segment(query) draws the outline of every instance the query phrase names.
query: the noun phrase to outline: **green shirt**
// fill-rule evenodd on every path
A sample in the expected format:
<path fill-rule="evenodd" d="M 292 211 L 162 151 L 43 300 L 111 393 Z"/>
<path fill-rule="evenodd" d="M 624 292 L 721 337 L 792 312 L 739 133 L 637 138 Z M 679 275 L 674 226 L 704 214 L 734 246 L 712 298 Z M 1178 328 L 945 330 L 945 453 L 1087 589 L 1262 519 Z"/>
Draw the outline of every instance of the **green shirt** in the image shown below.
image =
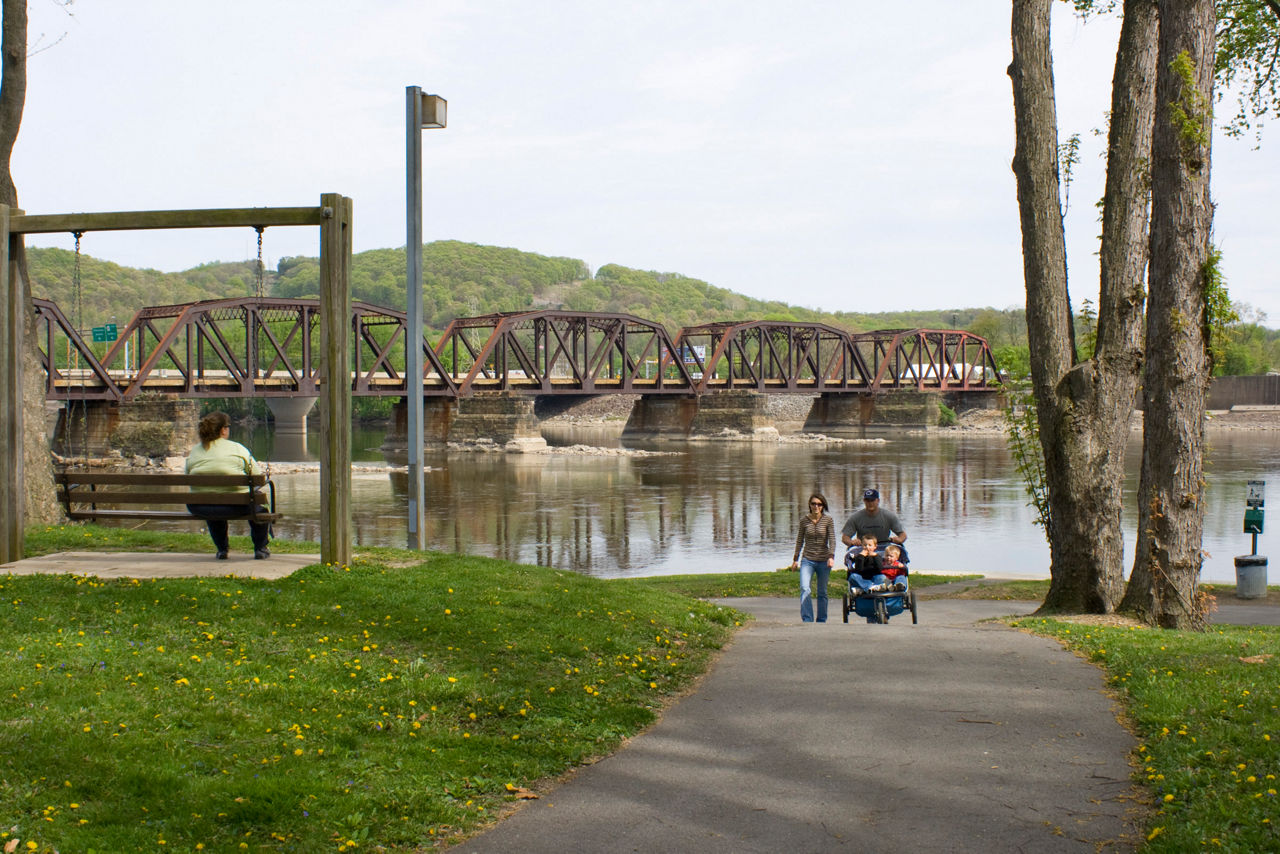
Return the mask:
<path fill-rule="evenodd" d="M 197 444 L 189 453 L 186 459 L 185 470 L 187 474 L 227 475 L 261 474 L 261 469 L 247 448 L 238 442 L 223 438 L 217 438 L 206 447 L 202 444 Z M 226 492 L 226 487 L 193 487 L 191 491 L 203 491 Z M 238 492 L 248 492 L 248 485 L 234 489 Z"/>

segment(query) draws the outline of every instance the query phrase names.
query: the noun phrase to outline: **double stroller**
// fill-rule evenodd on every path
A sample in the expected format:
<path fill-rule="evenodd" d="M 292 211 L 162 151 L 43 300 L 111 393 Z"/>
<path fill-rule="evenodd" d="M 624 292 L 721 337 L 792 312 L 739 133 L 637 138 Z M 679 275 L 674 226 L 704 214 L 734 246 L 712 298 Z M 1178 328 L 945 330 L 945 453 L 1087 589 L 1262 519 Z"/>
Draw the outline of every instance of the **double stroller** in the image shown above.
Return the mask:
<path fill-rule="evenodd" d="M 878 585 L 871 591 L 862 590 L 854 578 L 857 573 L 855 561 L 859 547 L 855 545 L 847 551 L 844 560 L 846 567 L 849 590 L 843 597 L 843 622 L 849 622 L 849 614 L 854 613 L 866 619 L 868 623 L 887 623 L 891 617 L 901 614 L 905 610 L 910 610 L 913 625 L 918 623 L 916 594 L 909 584 L 908 554 L 903 547 L 899 558 L 902 568 L 894 581 L 906 587 L 899 591 L 893 583 Z M 884 550 L 888 543 L 879 543 L 876 550 L 877 555 L 883 557 Z"/>

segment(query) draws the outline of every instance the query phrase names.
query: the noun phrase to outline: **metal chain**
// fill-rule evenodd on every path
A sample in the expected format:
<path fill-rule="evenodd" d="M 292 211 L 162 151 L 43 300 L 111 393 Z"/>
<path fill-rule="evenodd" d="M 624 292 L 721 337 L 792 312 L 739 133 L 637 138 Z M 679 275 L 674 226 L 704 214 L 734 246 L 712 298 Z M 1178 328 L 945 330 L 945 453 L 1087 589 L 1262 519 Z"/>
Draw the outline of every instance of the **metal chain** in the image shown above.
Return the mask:
<path fill-rule="evenodd" d="M 256 226 L 257 238 L 256 286 L 256 296 L 258 300 L 262 300 L 265 296 L 264 273 L 265 269 L 263 261 L 263 237 L 265 226 Z"/>
<path fill-rule="evenodd" d="M 74 326 L 82 341 L 84 335 L 81 239 L 83 232 L 77 230 L 73 233 L 75 240 L 73 275 L 73 300 L 75 316 Z M 84 372 L 80 367 L 80 356 L 78 348 L 75 353 L 75 367 L 79 374 L 80 412 L 82 439 L 82 455 L 87 466 L 89 447 L 87 409 L 87 393 Z M 68 451 L 70 451 L 70 424 L 72 412 L 72 404 L 68 401 L 68 430 L 66 442 Z"/>
<path fill-rule="evenodd" d="M 260 303 L 265 297 L 265 266 L 263 262 L 263 244 L 264 226 L 254 226 L 257 233 L 256 287 L 256 298 Z M 270 460 L 262 461 L 263 470 L 269 481 L 271 476 Z M 256 347 L 254 351 L 256 359 L 257 353 Z M 256 375 L 256 364 L 254 370 Z"/>

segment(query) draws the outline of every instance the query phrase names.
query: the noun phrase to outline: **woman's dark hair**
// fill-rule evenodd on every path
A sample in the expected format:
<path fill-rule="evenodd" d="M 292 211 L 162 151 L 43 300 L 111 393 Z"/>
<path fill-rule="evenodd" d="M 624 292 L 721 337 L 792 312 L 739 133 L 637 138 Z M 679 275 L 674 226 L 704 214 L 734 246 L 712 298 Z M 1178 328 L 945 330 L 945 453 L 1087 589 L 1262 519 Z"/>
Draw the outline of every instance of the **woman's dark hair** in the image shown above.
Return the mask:
<path fill-rule="evenodd" d="M 206 448 L 214 441 L 221 437 L 222 428 L 230 426 L 230 418 L 225 412 L 215 411 L 204 416 L 200 421 L 198 427 L 198 435 L 202 445 Z"/>
<path fill-rule="evenodd" d="M 821 502 L 823 512 L 828 512 L 828 503 L 824 496 L 821 493 L 815 492 L 810 495 L 808 501 L 817 500 Z"/>

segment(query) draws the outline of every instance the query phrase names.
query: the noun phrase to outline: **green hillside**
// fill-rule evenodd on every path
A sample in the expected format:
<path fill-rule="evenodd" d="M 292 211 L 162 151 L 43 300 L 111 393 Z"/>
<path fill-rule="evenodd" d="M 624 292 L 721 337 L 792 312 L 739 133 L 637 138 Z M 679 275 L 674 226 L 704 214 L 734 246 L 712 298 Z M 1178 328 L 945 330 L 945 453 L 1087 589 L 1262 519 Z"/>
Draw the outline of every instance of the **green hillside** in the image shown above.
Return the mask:
<path fill-rule="evenodd" d="M 439 332 L 454 317 L 542 308 L 629 313 L 664 324 L 673 333 L 682 326 L 721 320 L 768 319 L 822 322 L 854 331 L 915 326 L 964 326 L 992 310 L 952 309 L 877 314 L 819 311 L 775 301 L 758 300 L 680 274 L 637 270 L 609 263 L 592 274 L 584 261 L 453 241 L 426 244 L 423 259 L 424 318 L 428 328 Z M 213 263 L 176 273 L 134 269 L 82 255 L 83 327 L 116 320 L 121 325 L 143 306 L 252 295 L 256 286 L 253 262 Z M 380 248 L 353 255 L 352 290 L 354 299 L 403 310 L 405 306 L 405 250 Z M 67 250 L 32 248 L 27 251 L 33 294 L 54 300 L 74 319 L 73 254 Z M 265 292 L 272 297 L 317 297 L 319 288 L 319 266 L 317 257 L 282 257 L 275 270 L 265 271 Z M 1013 324 L 1015 339 L 1022 336 L 1020 317 Z"/>
<path fill-rule="evenodd" d="M 683 326 L 725 320 L 788 320 L 824 323 L 854 332 L 900 328 L 962 328 L 988 339 L 1000 364 L 1017 375 L 1027 372 L 1026 327 L 1022 308 L 944 308 L 882 313 L 826 312 L 776 301 L 757 300 L 682 274 L 639 270 L 607 263 L 593 274 L 584 261 L 455 241 L 439 241 L 424 246 L 423 279 L 424 320 L 430 336 L 437 335 L 453 318 L 541 308 L 628 313 L 663 324 L 673 334 Z M 71 320 L 86 328 L 113 321 L 122 327 L 141 307 L 253 295 L 256 290 L 255 262 L 212 263 L 175 273 L 125 267 L 83 255 L 81 261 L 81 304 L 78 310 L 73 285 L 74 254 L 66 250 L 31 248 L 27 251 L 33 294 L 55 300 Z M 1231 327 L 1216 373 L 1260 374 L 1280 364 L 1280 332 L 1262 326 L 1266 318 L 1242 305 L 1242 320 Z M 353 255 L 352 290 L 354 299 L 404 310 L 406 265 L 404 249 L 378 249 Z M 316 257 L 281 258 L 275 270 L 264 271 L 264 290 L 270 297 L 318 297 L 319 265 Z M 1077 337 L 1082 347 L 1091 347 L 1094 321 L 1087 303 L 1079 311 Z"/>

